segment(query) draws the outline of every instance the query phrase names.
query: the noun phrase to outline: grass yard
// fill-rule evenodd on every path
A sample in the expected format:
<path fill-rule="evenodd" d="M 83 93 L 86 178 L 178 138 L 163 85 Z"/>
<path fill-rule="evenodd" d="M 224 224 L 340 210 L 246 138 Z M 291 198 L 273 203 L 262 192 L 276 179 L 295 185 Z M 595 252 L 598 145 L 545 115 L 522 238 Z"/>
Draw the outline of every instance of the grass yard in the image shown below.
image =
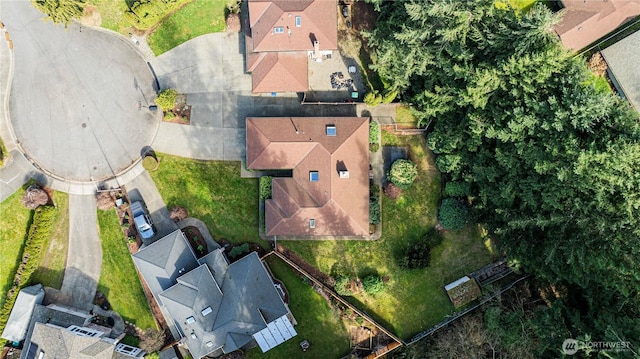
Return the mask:
<path fill-rule="evenodd" d="M 57 208 L 54 225 L 55 226 L 51 236 L 45 245 L 46 251 L 43 256 L 40 266 L 32 275 L 30 281 L 32 283 L 40 283 L 44 286 L 60 289 L 62 285 L 68 250 L 69 238 L 69 199 L 68 194 L 60 192 L 54 192 L 53 198 Z"/>
<path fill-rule="evenodd" d="M 84 13 L 95 11 L 99 12 L 102 20 L 101 27 L 109 29 L 126 35 L 131 25 L 124 17 L 124 13 L 128 8 L 125 0 L 89 0 Z"/>
<path fill-rule="evenodd" d="M 188 211 L 190 216 L 202 220 L 208 227 L 214 239 L 225 238 L 234 243 L 252 242 L 260 244 L 265 248 L 269 248 L 266 242 L 261 239 L 258 234 L 258 179 L 240 178 L 240 162 L 210 161 L 198 161 L 159 153 L 160 165 L 158 170 L 150 173 L 169 210 L 174 206 L 184 206 Z"/>
<path fill-rule="evenodd" d="M 204 34 L 224 31 L 226 27 L 225 20 L 225 12 L 227 0 L 194 0 L 183 7 L 171 15 L 160 24 L 148 38 L 149 44 L 155 55 L 159 55 L 191 39 Z"/>
<path fill-rule="evenodd" d="M 16 271 L 22 255 L 22 250 L 32 218 L 32 212 L 22 206 L 21 201 L 24 190 L 18 190 L 0 204 L 0 308 L 5 300 L 6 292 L 11 288 Z"/>
<path fill-rule="evenodd" d="M 483 242 L 480 230 L 475 224 L 458 231 L 447 231 L 441 244 L 433 249 L 431 266 L 425 269 L 413 270 L 403 269 L 397 265 L 397 260 L 406 247 L 423 237 L 437 223 L 437 209 L 440 193 L 440 174 L 435 164 L 433 154 L 427 150 L 423 136 L 395 136 L 383 131 L 383 145 L 409 146 L 411 159 L 419 165 L 419 178 L 396 202 L 383 195 L 383 237 L 377 241 L 290 241 L 282 242 L 320 270 L 333 276 L 363 276 L 374 273 L 390 277 L 383 292 L 375 295 L 359 294 L 349 299 L 399 336 L 406 339 L 439 322 L 454 310 L 442 286 L 460 277 L 491 262 L 492 256 L 489 248 Z"/>
<path fill-rule="evenodd" d="M 324 298 L 314 291 L 310 285 L 303 282 L 301 278 L 284 262 L 275 256 L 267 257 L 267 262 L 275 277 L 283 282 L 290 294 L 290 301 L 289 306 L 298 323 L 295 327 L 298 336 L 263 354 L 259 348 L 255 348 L 248 353 L 248 358 L 317 358 L 321 359 L 328 358 L 339 358 L 349 353 L 350 347 L 348 332 L 339 314 L 332 309 Z M 306 352 L 302 352 L 299 343 L 306 338 L 312 344 Z"/>
<path fill-rule="evenodd" d="M 114 311 L 118 312 L 125 320 L 135 324 L 142 329 L 151 328 L 156 328 L 155 322 L 135 268 L 116 214 L 114 210 L 104 211 L 97 210 L 99 232 L 102 245 L 102 268 L 97 290 L 105 294 Z"/>

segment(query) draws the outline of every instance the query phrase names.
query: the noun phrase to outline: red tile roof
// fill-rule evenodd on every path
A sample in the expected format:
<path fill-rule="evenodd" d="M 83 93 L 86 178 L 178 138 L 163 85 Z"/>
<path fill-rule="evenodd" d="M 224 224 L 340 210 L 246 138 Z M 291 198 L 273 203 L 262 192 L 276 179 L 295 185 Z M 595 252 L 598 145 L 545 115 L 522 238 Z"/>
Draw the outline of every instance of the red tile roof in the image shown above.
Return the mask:
<path fill-rule="evenodd" d="M 308 76 L 307 69 L 308 51 L 314 51 L 314 41 L 318 41 L 320 50 L 337 50 L 337 4 L 335 0 L 250 0 L 248 4 L 249 12 L 249 26 L 246 37 L 247 71 L 252 72 L 253 82 L 253 92 L 257 93 L 266 92 L 299 92 L 308 90 Z"/>
<path fill-rule="evenodd" d="M 563 43 L 567 47 L 573 50 L 577 51 L 586 47 L 640 14 L 640 0 L 563 0 L 562 2 L 565 8 L 560 12 L 564 14 L 562 20 L 555 28 Z"/>
<path fill-rule="evenodd" d="M 310 235 L 365 236 L 369 234 L 369 179 L 368 118 L 331 118 L 327 117 L 299 118 L 282 117 L 278 118 L 247 118 L 247 168 L 252 169 L 293 169 L 293 176 L 286 178 L 274 178 L 272 182 L 272 199 L 265 201 L 266 229 L 268 235 L 306 236 Z M 326 128 L 329 124 L 336 127 L 336 136 L 326 136 Z M 310 174 L 313 170 L 318 172 L 318 182 L 310 182 Z M 348 178 L 340 178 L 340 171 L 348 172 Z M 315 219 L 315 228 L 311 228 L 310 219 Z"/>

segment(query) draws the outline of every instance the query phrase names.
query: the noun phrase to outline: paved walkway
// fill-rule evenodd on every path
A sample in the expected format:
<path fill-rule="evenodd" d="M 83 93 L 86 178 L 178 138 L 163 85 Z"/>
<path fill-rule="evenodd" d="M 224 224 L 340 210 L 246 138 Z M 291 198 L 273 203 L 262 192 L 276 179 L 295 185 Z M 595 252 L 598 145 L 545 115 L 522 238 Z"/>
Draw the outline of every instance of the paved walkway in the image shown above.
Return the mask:
<path fill-rule="evenodd" d="M 93 301 L 100 275 L 102 260 L 102 250 L 97 227 L 96 199 L 94 195 L 69 195 L 69 244 L 67 262 L 61 291 L 71 297 L 74 307 L 88 311 L 93 308 Z"/>

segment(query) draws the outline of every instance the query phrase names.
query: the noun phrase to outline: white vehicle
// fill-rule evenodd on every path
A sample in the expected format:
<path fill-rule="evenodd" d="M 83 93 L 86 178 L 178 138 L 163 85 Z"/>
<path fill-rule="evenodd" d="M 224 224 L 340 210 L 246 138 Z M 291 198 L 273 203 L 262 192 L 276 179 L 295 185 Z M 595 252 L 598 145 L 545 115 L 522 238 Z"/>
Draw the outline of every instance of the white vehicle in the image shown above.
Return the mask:
<path fill-rule="evenodd" d="M 149 239 L 155 235 L 155 229 L 144 205 L 140 201 L 136 201 L 132 203 L 130 207 L 134 221 L 136 227 L 143 239 Z"/>

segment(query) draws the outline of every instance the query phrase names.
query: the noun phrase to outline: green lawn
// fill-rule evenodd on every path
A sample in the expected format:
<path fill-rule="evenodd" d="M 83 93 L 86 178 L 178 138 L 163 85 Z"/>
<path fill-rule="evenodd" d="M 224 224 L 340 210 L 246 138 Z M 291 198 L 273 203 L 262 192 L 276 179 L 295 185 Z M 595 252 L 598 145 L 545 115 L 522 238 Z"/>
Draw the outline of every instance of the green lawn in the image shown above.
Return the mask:
<path fill-rule="evenodd" d="M 7 291 L 11 288 L 16 270 L 21 259 L 23 246 L 27 235 L 29 226 L 32 220 L 32 212 L 22 206 L 21 199 L 24 191 L 20 189 L 15 193 L 0 204 L 0 308 L 4 302 Z"/>
<path fill-rule="evenodd" d="M 226 0 L 194 0 L 171 15 L 161 23 L 149 37 L 148 42 L 155 55 L 159 55 L 191 39 L 204 34 L 224 31 L 226 27 L 225 20 L 225 16 Z"/>
<path fill-rule="evenodd" d="M 275 277 L 284 283 L 290 295 L 290 301 L 289 306 L 298 323 L 295 327 L 298 336 L 263 354 L 259 348 L 255 348 L 248 353 L 248 358 L 322 358 L 339 358 L 349 353 L 350 347 L 347 329 L 340 317 L 329 305 L 326 300 L 313 290 L 309 284 L 305 284 L 288 265 L 273 255 L 268 258 L 267 262 Z M 311 345 L 308 351 L 303 353 L 298 343 L 305 339 L 309 340 Z"/>
<path fill-rule="evenodd" d="M 125 0 L 88 0 L 85 11 L 93 9 L 101 14 L 102 22 L 100 26 L 126 35 L 131 25 L 124 17 L 124 12 L 128 9 Z"/>
<path fill-rule="evenodd" d="M 152 314 L 135 268 L 116 214 L 114 210 L 104 211 L 97 210 L 100 237 L 102 245 L 102 268 L 97 290 L 105 294 L 114 311 L 118 312 L 125 320 L 133 323 L 143 329 L 156 327 Z"/>
<path fill-rule="evenodd" d="M 44 247 L 46 250 L 39 268 L 35 271 L 30 280 L 31 283 L 40 283 L 44 286 L 60 289 L 62 285 L 68 250 L 69 236 L 69 199 L 68 194 L 60 192 L 54 192 L 54 200 L 57 210 L 55 217 L 54 228 L 50 237 Z"/>
<path fill-rule="evenodd" d="M 466 274 L 487 264 L 492 260 L 490 250 L 483 242 L 479 226 L 471 225 L 462 230 L 446 232 L 442 244 L 432 250 L 432 262 L 429 268 L 418 270 L 401 269 L 396 263 L 404 248 L 423 237 L 435 224 L 440 191 L 440 175 L 435 165 L 433 154 L 427 150 L 422 136 L 395 136 L 383 131 L 383 145 L 405 145 L 410 147 L 410 158 L 419 165 L 419 176 L 413 186 L 396 201 L 383 196 L 383 235 L 379 241 L 288 241 L 282 243 L 324 272 L 336 276 L 342 275 L 362 277 L 374 273 L 383 276 L 390 276 L 384 292 L 374 295 L 360 294 L 348 298 L 354 303 L 401 337 L 406 339 L 439 322 L 454 310 L 442 286 Z"/>
<path fill-rule="evenodd" d="M 208 227 L 214 239 L 226 238 L 234 243 L 253 242 L 268 248 L 267 243 L 259 238 L 258 231 L 258 179 L 240 178 L 240 162 L 206 161 L 193 160 L 169 155 L 159 154 L 160 166 L 158 170 L 150 173 L 169 210 L 174 206 L 184 206 L 188 211 L 190 216 L 202 220 Z"/>

